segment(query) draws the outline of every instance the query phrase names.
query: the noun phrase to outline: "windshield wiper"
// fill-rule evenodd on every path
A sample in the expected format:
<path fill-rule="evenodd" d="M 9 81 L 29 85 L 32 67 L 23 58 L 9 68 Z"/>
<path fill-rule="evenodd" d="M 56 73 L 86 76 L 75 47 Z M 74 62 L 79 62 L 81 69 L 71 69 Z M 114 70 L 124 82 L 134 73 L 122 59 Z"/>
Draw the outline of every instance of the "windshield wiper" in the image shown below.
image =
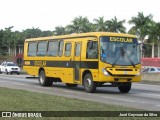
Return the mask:
<path fill-rule="evenodd" d="M 132 56 L 129 57 L 129 56 L 125 50 L 124 51 L 124 47 L 123 49 L 124 53 L 126 53 L 126 55 L 134 68 L 135 66 L 135 65 L 133 61 L 132 61 L 130 57 Z"/>
<path fill-rule="evenodd" d="M 120 54 L 119 55 L 113 63 L 112 67 L 114 67 L 117 61 L 121 56 L 124 57 L 124 54 L 125 52 L 123 47 L 121 47 L 120 50 Z"/>
<path fill-rule="evenodd" d="M 112 67 L 114 67 L 117 61 L 121 56 L 124 57 L 125 53 L 131 63 L 134 68 L 135 66 L 134 62 L 130 59 L 130 58 L 127 53 L 124 49 L 125 48 L 121 47 L 120 50 L 121 51 L 119 55 L 115 61 L 113 63 Z"/>
<path fill-rule="evenodd" d="M 126 52 L 126 54 L 133 67 L 135 67 L 135 64 L 134 63 L 130 58 Z"/>

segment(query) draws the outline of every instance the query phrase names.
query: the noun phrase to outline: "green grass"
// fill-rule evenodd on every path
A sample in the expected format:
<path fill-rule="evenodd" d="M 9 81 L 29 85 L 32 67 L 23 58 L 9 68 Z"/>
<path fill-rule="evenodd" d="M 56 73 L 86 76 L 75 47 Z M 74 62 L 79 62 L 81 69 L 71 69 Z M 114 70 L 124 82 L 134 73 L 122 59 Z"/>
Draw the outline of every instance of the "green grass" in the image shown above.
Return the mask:
<path fill-rule="evenodd" d="M 136 109 L 132 109 L 118 106 L 102 104 L 94 102 L 82 101 L 84 100 L 70 99 L 68 98 L 51 95 L 44 94 L 31 92 L 27 91 L 20 90 L 16 90 L 4 88 L 0 88 L 0 102 L 1 110 L 17 110 L 22 111 L 20 110 L 27 111 L 33 111 L 31 110 L 40 111 L 66 111 L 75 110 L 79 111 L 90 110 L 94 111 L 94 110 L 98 111 L 102 110 L 101 111 L 105 110 L 106 111 L 119 111 L 130 110 L 134 110 Z"/>
<path fill-rule="evenodd" d="M 120 106 L 110 105 L 94 102 L 82 101 L 84 100 L 71 99 L 63 97 L 56 96 L 52 95 L 37 93 L 21 90 L 16 90 L 5 88 L 0 88 L 0 111 L 136 111 L 136 109 L 131 108 L 127 108 L 123 106 Z M 92 119 L 90 120 L 97 119 L 105 119 L 107 118 L 87 117 L 89 118 L 75 117 L 77 118 L 73 117 L 61 118 L 63 117 L 57 118 L 52 118 L 46 117 L 48 118 L 36 118 L 42 120 L 55 119 L 69 119 L 67 120 L 74 119 L 82 120 L 85 119 Z M 127 117 L 127 118 L 122 117 L 121 119 L 128 120 L 138 120 L 138 118 Z M 114 118 L 108 117 L 107 119 L 114 120 L 119 118 L 117 117 L 112 117 Z M 15 119 L 19 119 L 21 120 L 22 118 L 12 118 L 12 120 Z M 144 120 L 147 118 L 139 118 Z M 158 118 L 153 118 L 151 119 L 155 120 Z M 28 118 L 24 118 L 23 119 L 27 119 Z M 33 119 L 37 119 L 35 118 L 33 118 Z"/>

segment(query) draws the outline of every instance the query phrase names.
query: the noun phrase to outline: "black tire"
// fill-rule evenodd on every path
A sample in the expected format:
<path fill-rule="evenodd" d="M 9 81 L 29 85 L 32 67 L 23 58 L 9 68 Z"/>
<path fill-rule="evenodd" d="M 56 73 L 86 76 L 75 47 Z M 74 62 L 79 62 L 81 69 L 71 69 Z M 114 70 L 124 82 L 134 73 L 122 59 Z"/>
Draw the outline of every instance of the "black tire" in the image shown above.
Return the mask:
<path fill-rule="evenodd" d="M 43 70 L 41 70 L 39 74 L 39 82 L 41 86 L 52 86 L 53 80 L 51 78 L 47 77 L 46 78 L 45 71 Z"/>
<path fill-rule="evenodd" d="M 0 70 L 0 74 L 2 74 L 1 68 Z"/>
<path fill-rule="evenodd" d="M 128 83 L 122 83 L 119 85 L 118 86 L 119 91 L 122 93 L 128 93 L 131 89 L 132 83 L 130 82 L 126 82 Z"/>
<path fill-rule="evenodd" d="M 18 76 L 20 73 L 17 73 Z"/>
<path fill-rule="evenodd" d="M 79 84 L 74 84 L 66 83 L 66 86 L 69 88 L 73 87 L 77 87 L 78 85 Z"/>
<path fill-rule="evenodd" d="M 92 75 L 90 74 L 86 74 L 84 77 L 83 83 L 85 91 L 88 93 L 94 93 L 96 90 L 97 85 L 96 84 L 93 80 Z"/>
<path fill-rule="evenodd" d="M 7 68 L 5 71 L 6 74 L 8 74 Z"/>

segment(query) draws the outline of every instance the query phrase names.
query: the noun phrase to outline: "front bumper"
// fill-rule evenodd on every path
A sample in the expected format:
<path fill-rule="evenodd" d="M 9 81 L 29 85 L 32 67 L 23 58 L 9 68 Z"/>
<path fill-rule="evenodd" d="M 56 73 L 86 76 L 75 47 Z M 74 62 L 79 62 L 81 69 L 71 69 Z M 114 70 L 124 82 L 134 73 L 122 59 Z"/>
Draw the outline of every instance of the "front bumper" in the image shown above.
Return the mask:
<path fill-rule="evenodd" d="M 20 70 L 8 70 L 9 73 L 20 73 Z"/>
<path fill-rule="evenodd" d="M 120 75 L 109 76 L 105 76 L 104 74 L 99 74 L 99 81 L 97 82 L 140 82 L 141 80 L 141 75 L 122 75 L 124 76 Z"/>

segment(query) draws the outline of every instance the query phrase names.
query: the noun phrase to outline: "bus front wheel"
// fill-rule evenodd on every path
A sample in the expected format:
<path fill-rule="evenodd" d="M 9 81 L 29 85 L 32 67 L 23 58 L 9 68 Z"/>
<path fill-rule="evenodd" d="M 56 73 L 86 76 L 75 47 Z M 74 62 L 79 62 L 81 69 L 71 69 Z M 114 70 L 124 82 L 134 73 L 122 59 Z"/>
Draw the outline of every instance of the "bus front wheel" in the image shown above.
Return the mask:
<path fill-rule="evenodd" d="M 88 93 L 92 93 L 96 91 L 96 83 L 94 82 L 92 77 L 91 74 L 86 74 L 84 78 L 84 83 L 83 83 L 85 91 Z"/>
<path fill-rule="evenodd" d="M 41 86 L 52 86 L 53 80 L 52 80 L 48 77 L 46 77 L 45 72 L 44 70 L 41 70 L 39 74 L 39 82 Z"/>
<path fill-rule="evenodd" d="M 122 93 L 128 93 L 131 89 L 131 87 L 132 83 L 130 82 L 126 82 L 128 83 L 122 83 L 119 85 L 118 86 L 119 91 Z"/>

